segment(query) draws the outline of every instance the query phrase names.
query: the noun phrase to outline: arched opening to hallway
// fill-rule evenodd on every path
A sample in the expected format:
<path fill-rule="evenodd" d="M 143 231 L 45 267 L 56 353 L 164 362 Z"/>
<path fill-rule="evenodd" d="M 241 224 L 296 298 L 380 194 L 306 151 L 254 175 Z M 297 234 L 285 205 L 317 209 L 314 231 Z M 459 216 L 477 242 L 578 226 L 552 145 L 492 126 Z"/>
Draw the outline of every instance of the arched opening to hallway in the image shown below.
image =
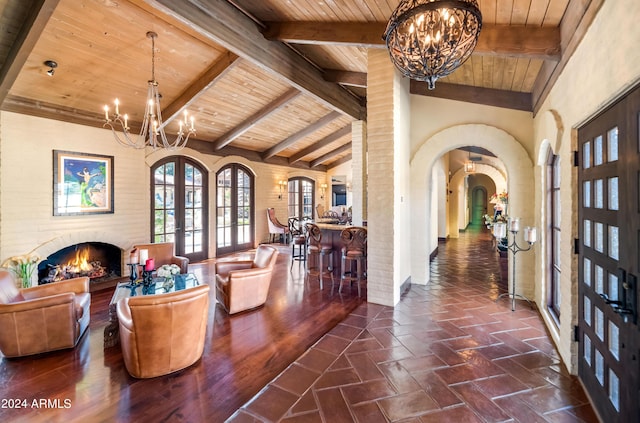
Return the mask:
<path fill-rule="evenodd" d="M 425 284 L 430 281 L 430 269 L 419 261 L 419 257 L 431 256 L 437 246 L 438 238 L 432 229 L 439 214 L 433 202 L 433 192 L 437 192 L 437 181 L 433 176 L 433 168 L 444 167 L 449 177 L 448 183 L 448 239 L 459 237 L 459 232 L 466 230 L 471 217 L 471 207 L 468 175 L 464 173 L 463 165 L 470 155 L 467 148 L 480 148 L 490 153 L 487 158 L 476 164 L 476 174 L 488 175 L 496 186 L 488 195 L 505 190 L 509 193 L 509 214 L 520 217 L 524 225 L 534 223 L 534 210 L 527 206 L 526 199 L 533 198 L 533 163 L 524 148 L 513 136 L 498 128 L 486 125 L 472 124 L 451 127 L 430 136 L 417 150 L 411 160 L 411 194 L 412 208 L 411 223 L 414 228 L 425 227 L 424 231 L 413 231 L 412 236 L 412 283 Z M 535 284 L 532 270 L 536 252 L 524 256 L 516 262 L 516 273 L 519 277 L 516 292 L 529 298 L 534 298 Z M 462 150 L 458 159 L 453 159 L 455 149 Z"/>

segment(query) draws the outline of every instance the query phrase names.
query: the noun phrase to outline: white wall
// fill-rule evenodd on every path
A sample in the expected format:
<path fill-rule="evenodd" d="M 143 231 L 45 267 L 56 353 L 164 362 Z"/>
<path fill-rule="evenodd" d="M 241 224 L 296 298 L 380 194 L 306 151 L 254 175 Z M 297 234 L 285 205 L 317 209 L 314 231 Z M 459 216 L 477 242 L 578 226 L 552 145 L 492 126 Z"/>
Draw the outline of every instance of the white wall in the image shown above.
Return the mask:
<path fill-rule="evenodd" d="M 11 256 L 24 254 L 35 250 L 42 258 L 60 249 L 76 243 L 94 241 L 106 242 L 127 250 L 137 243 L 149 242 L 150 236 L 150 166 L 170 153 L 163 150 L 136 150 L 123 147 L 116 143 L 111 131 L 8 112 L 1 112 L 0 118 L 0 262 Z M 82 216 L 53 216 L 53 150 L 59 150 L 99 154 L 114 156 L 114 213 Z M 278 181 L 296 176 L 306 176 L 320 183 L 327 181 L 325 172 L 297 169 L 252 162 L 240 157 L 232 156 L 224 157 L 208 155 L 186 148 L 178 153 L 192 158 L 201 163 L 209 173 L 209 257 L 215 257 L 215 202 L 216 172 L 229 163 L 242 163 L 255 173 L 256 244 L 268 240 L 266 208 L 274 206 L 278 217 L 285 221 L 288 215 L 286 196 L 279 200 Z M 317 190 L 316 202 L 321 201 Z"/>
<path fill-rule="evenodd" d="M 560 327 L 556 328 L 547 313 L 543 314 L 564 361 L 572 372 L 577 372 L 577 344 L 572 341 L 573 326 L 577 323 L 577 256 L 572 252 L 573 239 L 578 237 L 577 226 L 577 183 L 575 169 L 572 165 L 572 153 L 577 147 L 576 132 L 571 130 L 578 127 L 618 96 L 623 91 L 640 80 L 640 50 L 637 45 L 640 38 L 640 26 L 637 19 L 640 14 L 640 3 L 636 0 L 605 1 L 583 40 L 566 66 L 541 108 L 534 121 L 534 135 L 536 156 L 544 147 L 545 140 L 550 142 L 561 159 L 561 294 L 562 298 Z M 539 260 L 536 279 L 546 281 L 546 262 Z M 541 222 L 541 198 L 538 194 L 536 221 Z M 564 130 L 558 130 L 558 125 L 549 124 L 552 111 Z M 536 181 L 542 181 L 542 167 L 536 171 Z M 544 301 L 541 289 L 537 301 Z"/>

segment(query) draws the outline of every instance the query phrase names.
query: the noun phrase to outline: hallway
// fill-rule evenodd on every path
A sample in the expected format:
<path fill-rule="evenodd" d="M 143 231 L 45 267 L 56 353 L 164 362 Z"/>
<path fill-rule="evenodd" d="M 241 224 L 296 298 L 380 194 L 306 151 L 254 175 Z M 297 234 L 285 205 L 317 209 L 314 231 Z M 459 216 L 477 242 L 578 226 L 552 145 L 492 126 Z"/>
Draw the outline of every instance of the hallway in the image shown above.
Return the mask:
<path fill-rule="evenodd" d="M 431 265 L 431 281 L 427 286 L 413 285 L 395 308 L 364 303 L 314 345 L 229 420 L 235 422 L 379 422 L 392 421 L 415 422 L 594 422 L 598 421 L 577 379 L 566 372 L 538 314 L 525 302 L 518 300 L 515 313 L 510 310 L 511 301 L 504 298 L 495 303 L 495 299 L 507 289 L 501 280 L 498 256 L 491 247 L 491 235 L 476 227 L 440 245 L 438 255 Z"/>

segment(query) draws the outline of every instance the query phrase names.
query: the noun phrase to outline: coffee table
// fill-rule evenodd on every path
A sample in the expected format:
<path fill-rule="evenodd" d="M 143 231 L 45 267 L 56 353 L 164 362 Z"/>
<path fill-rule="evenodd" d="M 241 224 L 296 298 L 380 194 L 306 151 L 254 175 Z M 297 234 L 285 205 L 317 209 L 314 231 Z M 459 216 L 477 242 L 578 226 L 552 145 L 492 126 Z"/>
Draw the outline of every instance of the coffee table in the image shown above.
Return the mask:
<path fill-rule="evenodd" d="M 133 289 L 129 281 L 124 283 L 119 283 L 116 287 L 108 308 L 109 316 L 109 324 L 105 327 L 104 334 L 104 344 L 105 348 L 112 347 L 119 343 L 119 323 L 116 310 L 117 302 L 124 298 L 140 295 L 143 295 L 143 285 L 138 282 Z M 164 278 L 153 278 L 153 282 L 150 291 L 144 295 L 157 295 L 198 286 L 199 282 L 194 273 L 187 273 L 189 274 L 177 275 L 175 279 L 168 284 Z M 181 279 L 184 278 L 184 284 Z"/>

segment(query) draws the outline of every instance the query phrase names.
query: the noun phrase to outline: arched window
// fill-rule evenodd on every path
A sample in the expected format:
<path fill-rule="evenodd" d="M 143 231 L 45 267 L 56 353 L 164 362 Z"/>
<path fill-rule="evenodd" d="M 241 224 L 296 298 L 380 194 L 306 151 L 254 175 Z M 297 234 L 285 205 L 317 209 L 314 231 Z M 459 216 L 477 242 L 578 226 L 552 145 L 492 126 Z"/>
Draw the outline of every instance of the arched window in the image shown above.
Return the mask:
<path fill-rule="evenodd" d="M 311 179 L 303 177 L 296 177 L 288 180 L 288 213 L 289 217 L 296 217 L 301 219 L 307 217 L 313 219 L 315 183 Z"/>
<path fill-rule="evenodd" d="M 546 189 L 547 193 L 546 197 L 547 217 L 547 234 L 548 244 L 547 255 L 548 259 L 547 292 L 548 307 L 552 314 L 559 322 L 560 316 L 561 293 L 560 288 L 561 281 L 560 280 L 561 271 L 560 264 L 560 190 L 560 161 L 559 156 L 555 155 L 550 149 L 547 161 Z"/>
<path fill-rule="evenodd" d="M 200 261 L 206 259 L 208 255 L 208 205 L 207 172 L 202 166 L 187 157 L 179 156 L 170 156 L 156 163 L 151 169 L 151 185 L 152 189 L 151 202 L 151 236 L 152 242 L 174 242 L 177 255 L 186 256 L 192 261 Z"/>
<path fill-rule="evenodd" d="M 216 192 L 216 234 L 217 255 L 219 255 L 252 248 L 254 243 L 254 177 L 251 171 L 241 164 L 230 164 L 219 171 L 216 176 L 217 185 Z"/>

